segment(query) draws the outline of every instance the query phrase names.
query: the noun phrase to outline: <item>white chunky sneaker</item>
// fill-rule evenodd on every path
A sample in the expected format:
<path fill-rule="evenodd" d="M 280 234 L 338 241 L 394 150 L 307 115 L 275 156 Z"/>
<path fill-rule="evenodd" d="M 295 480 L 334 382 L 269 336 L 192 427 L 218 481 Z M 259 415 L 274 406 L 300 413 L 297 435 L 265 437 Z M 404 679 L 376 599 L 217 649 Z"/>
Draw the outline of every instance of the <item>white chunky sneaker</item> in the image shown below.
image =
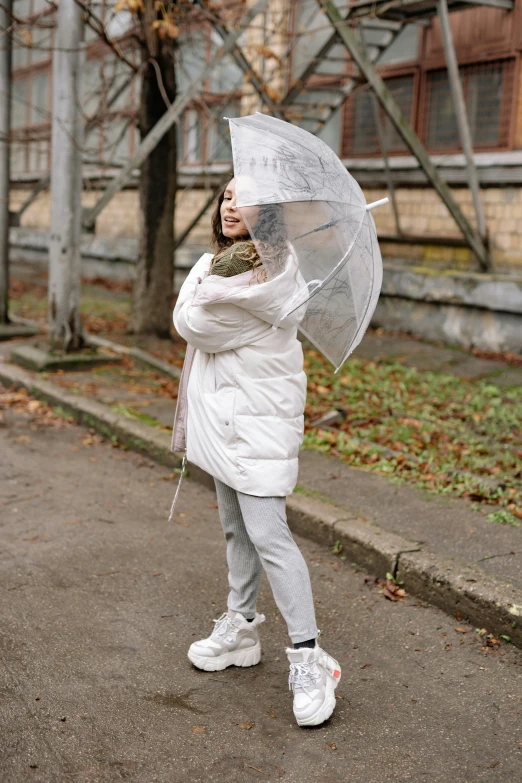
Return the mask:
<path fill-rule="evenodd" d="M 293 689 L 294 693 L 293 711 L 298 725 L 305 726 L 319 725 L 328 719 L 336 706 L 335 690 L 341 678 L 341 668 L 338 662 L 330 656 L 317 644 L 314 648 L 285 649 L 290 663 L 289 689 Z"/>
<path fill-rule="evenodd" d="M 231 665 L 246 667 L 258 664 L 261 656 L 261 648 L 258 627 L 265 619 L 265 615 L 256 613 L 255 619 L 249 623 L 241 613 L 229 610 L 218 618 L 214 620 L 215 626 L 210 637 L 192 643 L 188 652 L 188 658 L 196 667 L 205 671 L 220 671 Z"/>

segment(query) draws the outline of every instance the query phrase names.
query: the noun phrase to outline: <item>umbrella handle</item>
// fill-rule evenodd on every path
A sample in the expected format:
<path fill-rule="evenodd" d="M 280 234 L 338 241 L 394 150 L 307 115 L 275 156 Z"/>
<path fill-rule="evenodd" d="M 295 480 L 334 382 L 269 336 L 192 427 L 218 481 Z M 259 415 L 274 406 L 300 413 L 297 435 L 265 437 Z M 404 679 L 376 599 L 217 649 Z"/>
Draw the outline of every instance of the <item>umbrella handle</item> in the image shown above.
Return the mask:
<path fill-rule="evenodd" d="M 384 198 L 376 201 L 366 205 L 366 210 L 370 211 L 377 207 L 385 204 L 389 202 L 389 197 Z"/>

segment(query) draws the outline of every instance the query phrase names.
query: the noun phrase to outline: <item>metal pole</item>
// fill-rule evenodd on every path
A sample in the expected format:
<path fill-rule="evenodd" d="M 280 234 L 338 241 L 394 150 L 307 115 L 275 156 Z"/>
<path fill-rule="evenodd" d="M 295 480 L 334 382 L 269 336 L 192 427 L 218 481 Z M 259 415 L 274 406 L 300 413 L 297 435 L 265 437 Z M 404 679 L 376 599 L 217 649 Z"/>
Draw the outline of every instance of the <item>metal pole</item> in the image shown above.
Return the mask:
<path fill-rule="evenodd" d="M 241 25 L 228 34 L 222 47 L 206 65 L 200 74 L 190 83 L 185 92 L 180 95 L 141 142 L 134 156 L 126 163 L 121 172 L 108 186 L 94 207 L 85 214 L 84 223 L 85 228 L 91 228 L 98 216 L 112 199 L 125 185 L 135 169 L 139 168 L 166 133 L 179 118 L 186 107 L 201 91 L 204 83 L 212 71 L 219 66 L 223 56 L 231 52 L 234 48 L 238 39 L 246 27 L 258 13 L 266 7 L 267 0 L 258 0 L 241 21 Z"/>
<path fill-rule="evenodd" d="M 49 332 L 51 347 L 73 350 L 81 348 L 83 341 L 79 310 L 81 265 L 80 244 L 81 229 L 82 155 L 84 124 L 80 104 L 82 96 L 82 78 L 84 71 L 84 56 L 83 39 L 84 25 L 81 6 L 73 0 L 60 0 L 57 13 L 57 27 L 53 57 L 53 94 L 51 184 L 51 229 L 49 245 Z"/>
<path fill-rule="evenodd" d="M 337 29 L 339 36 L 355 62 L 369 83 L 394 126 L 418 161 L 428 180 L 442 199 L 483 269 L 488 269 L 488 253 L 481 236 L 466 218 L 447 184 L 441 177 L 426 149 L 406 118 L 359 42 L 354 32 L 349 26 L 345 25 L 334 3 L 329 0 L 317 0 L 324 10 L 326 16 Z"/>
<path fill-rule="evenodd" d="M 461 145 L 466 159 L 469 183 L 472 193 L 478 230 L 482 238 L 486 239 L 486 224 L 480 194 L 480 187 L 478 175 L 474 160 L 472 140 L 468 119 L 465 102 L 454 45 L 448 11 L 447 0 L 438 0 L 438 11 L 451 90 Z"/>
<path fill-rule="evenodd" d="M 385 172 L 389 194 L 395 221 L 397 235 L 401 237 L 402 233 L 394 183 L 389 163 L 387 144 L 384 130 L 379 111 L 379 104 L 375 95 L 371 96 L 376 127 L 379 139 L 379 142 L 383 159 Z"/>
<path fill-rule="evenodd" d="M 0 324 L 8 324 L 9 262 L 9 206 L 10 184 L 10 143 L 11 121 L 11 91 L 12 39 L 9 29 L 12 24 L 12 0 L 1 0 L 0 7 L 0 154 Z"/>
<path fill-rule="evenodd" d="M 396 232 L 399 237 L 402 233 L 398 207 L 393 179 L 389 163 L 387 141 L 382 121 L 380 115 L 379 104 L 374 94 L 370 94 L 370 98 L 372 105 L 377 133 L 382 156 L 390 199 L 396 227 Z M 362 22 L 359 25 L 359 33 L 361 43 L 365 49 L 367 55 L 369 55 L 364 33 L 364 28 Z"/>

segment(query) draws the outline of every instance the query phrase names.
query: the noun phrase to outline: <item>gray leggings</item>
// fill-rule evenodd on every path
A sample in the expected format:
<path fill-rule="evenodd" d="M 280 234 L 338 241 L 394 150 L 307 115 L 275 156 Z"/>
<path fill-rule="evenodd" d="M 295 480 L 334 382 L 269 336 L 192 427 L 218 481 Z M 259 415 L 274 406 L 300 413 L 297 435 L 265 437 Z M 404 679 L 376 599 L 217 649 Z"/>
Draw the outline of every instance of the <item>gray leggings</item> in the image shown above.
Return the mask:
<path fill-rule="evenodd" d="M 311 586 L 307 565 L 297 545 L 293 539 L 286 520 L 286 497 L 258 497 L 238 492 L 215 478 L 219 513 L 225 536 L 227 560 L 229 571 L 228 579 L 230 590 L 227 608 L 240 612 L 248 619 L 254 619 L 263 567 L 266 572 L 276 603 L 287 624 L 289 636 L 293 643 L 305 641 L 318 637 Z"/>

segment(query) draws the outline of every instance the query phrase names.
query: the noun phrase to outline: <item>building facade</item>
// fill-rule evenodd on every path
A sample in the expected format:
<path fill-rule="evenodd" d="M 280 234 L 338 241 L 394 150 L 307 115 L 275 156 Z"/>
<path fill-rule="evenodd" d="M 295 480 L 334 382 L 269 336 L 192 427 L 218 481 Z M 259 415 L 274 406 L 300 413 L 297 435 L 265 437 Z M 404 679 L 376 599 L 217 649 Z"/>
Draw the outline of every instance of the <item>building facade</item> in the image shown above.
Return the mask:
<path fill-rule="evenodd" d="M 522 102 L 521 98 L 522 0 L 515 0 L 514 10 L 479 6 L 450 14 L 479 176 L 494 271 L 522 274 Z M 398 225 L 390 205 L 375 215 L 384 257 L 398 262 L 464 270 L 478 267 L 452 218 L 364 84 L 356 89 L 322 129 L 320 135 L 340 156 L 373 202 L 387 193 L 387 180 L 378 128 L 380 122 L 398 207 Z M 406 26 L 377 62 L 379 72 L 443 174 L 465 214 L 475 220 L 464 160 L 460 146 L 437 17 L 428 17 Z M 50 168 L 51 63 L 54 28 L 54 9 L 44 0 L 16 0 L 13 57 L 12 129 L 12 210 L 16 213 Z M 136 122 L 140 77 L 87 25 L 85 52 L 85 87 L 81 102 L 88 126 L 84 154 L 84 207 L 94 204 L 108 180 L 133 153 L 139 141 Z M 176 229 L 182 232 L 218 177 L 230 166 L 231 156 L 223 117 L 263 109 L 251 86 L 232 59 L 226 57 L 182 116 L 178 133 L 180 178 Z M 243 46 L 275 99 L 281 98 L 331 33 L 331 27 L 314 0 L 271 0 L 268 13 L 256 19 L 244 36 Z M 203 17 L 181 29 L 178 51 L 178 89 L 182 91 L 219 45 L 219 36 Z M 112 201 L 97 220 L 96 236 L 113 240 L 134 238 L 138 229 L 137 191 L 132 183 Z M 354 68 L 342 44 L 337 44 L 309 82 L 314 98 L 328 104 L 331 95 L 349 78 Z M 116 13 L 111 2 L 92 5 L 110 38 L 115 39 L 128 62 L 137 63 L 132 16 L 126 9 Z M 50 198 L 44 186 L 38 196 L 19 216 L 20 229 L 47 231 L 50 223 Z M 184 254 L 188 261 L 207 243 L 209 218 L 205 215 L 189 237 Z M 239 18 L 247 2 L 220 2 L 220 9 L 231 22 Z M 306 95 L 302 103 L 288 108 L 288 118 L 299 124 L 306 111 Z M 368 48 L 377 43 L 371 28 L 363 33 Z"/>

